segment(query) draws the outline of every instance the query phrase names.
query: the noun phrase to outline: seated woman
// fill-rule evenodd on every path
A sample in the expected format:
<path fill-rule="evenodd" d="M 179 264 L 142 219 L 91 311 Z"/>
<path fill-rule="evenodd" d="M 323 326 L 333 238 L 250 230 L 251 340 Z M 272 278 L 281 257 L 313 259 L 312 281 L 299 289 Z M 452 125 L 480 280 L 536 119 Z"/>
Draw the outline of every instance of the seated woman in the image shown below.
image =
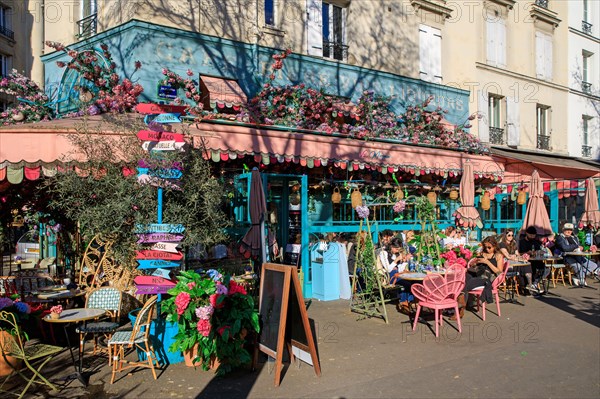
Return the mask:
<path fill-rule="evenodd" d="M 389 273 L 391 285 L 398 285 L 403 287 L 398 297 L 400 301 L 399 308 L 402 313 L 406 313 L 410 312 L 409 301 L 413 300 L 412 294 L 410 294 L 410 288 L 412 282 L 401 279 L 401 275 L 409 272 L 408 263 L 412 256 L 410 253 L 406 253 L 402 246 L 402 240 L 398 238 L 394 238 L 390 242 L 388 249 L 381 251 L 379 255 L 379 260 L 382 267 Z"/>
<path fill-rule="evenodd" d="M 472 263 L 474 266 L 468 269 L 466 276 L 465 286 L 462 293 L 457 299 L 460 308 L 459 315 L 463 318 L 468 292 L 478 287 L 484 287 L 482 295 L 482 299 L 488 303 L 492 303 L 494 299 L 491 290 L 491 284 L 497 276 L 503 273 L 504 257 L 500 251 L 497 241 L 491 236 L 485 238 L 482 242 L 483 250 Z"/>
<path fill-rule="evenodd" d="M 517 241 L 515 239 L 514 234 L 514 230 L 510 229 L 506 229 L 501 236 L 499 244 L 499 249 L 502 254 L 506 259 L 515 261 L 519 259 L 520 254 L 519 254 Z M 524 275 L 527 282 L 527 289 L 537 292 L 537 288 L 533 286 L 532 281 L 532 269 L 530 265 L 525 266 L 520 266 L 518 270 L 520 274 Z M 521 286 L 524 285 L 520 282 Z"/>
<path fill-rule="evenodd" d="M 441 240 L 440 241 L 440 245 L 444 248 L 451 249 L 457 246 L 455 238 L 456 234 L 456 228 L 453 226 L 449 226 L 445 229 L 444 234 L 446 237 Z"/>

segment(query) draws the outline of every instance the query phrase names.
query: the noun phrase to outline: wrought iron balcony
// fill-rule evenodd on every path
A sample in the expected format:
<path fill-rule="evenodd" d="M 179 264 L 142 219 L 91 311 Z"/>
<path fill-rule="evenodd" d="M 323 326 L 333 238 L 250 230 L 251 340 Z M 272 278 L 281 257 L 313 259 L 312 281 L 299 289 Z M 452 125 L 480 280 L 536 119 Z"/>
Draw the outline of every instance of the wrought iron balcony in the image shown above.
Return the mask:
<path fill-rule="evenodd" d="M 591 93 L 592 85 L 591 83 L 583 81 L 581 84 L 582 88 L 582 91 L 585 93 Z"/>
<path fill-rule="evenodd" d="M 587 158 L 591 157 L 591 152 L 592 146 L 582 145 L 582 157 L 586 157 Z"/>
<path fill-rule="evenodd" d="M 548 150 L 550 150 L 550 136 L 548 135 L 538 135 L 537 138 L 537 149 Z"/>
<path fill-rule="evenodd" d="M 79 32 L 77 36 L 80 40 L 81 39 L 87 38 L 97 33 L 97 15 L 98 14 L 94 13 L 76 22 L 79 28 Z"/>
<path fill-rule="evenodd" d="M 344 61 L 347 60 L 348 52 L 348 46 L 342 43 L 338 42 L 332 42 L 324 40 L 323 43 L 323 57 L 328 58 L 332 58 L 336 60 Z"/>
<path fill-rule="evenodd" d="M 548 9 L 548 6 L 549 0 L 535 0 L 535 4 L 538 6 Z"/>
<path fill-rule="evenodd" d="M 593 26 L 594 25 L 586 21 L 582 21 L 582 31 L 587 34 L 590 35 L 594 34 L 593 33 L 592 30 Z"/>
<path fill-rule="evenodd" d="M 503 145 L 504 143 L 504 130 L 503 128 L 493 127 L 489 127 L 489 135 L 490 143 L 492 144 Z"/>
<path fill-rule="evenodd" d="M 11 30 L 5 27 L 0 25 L 0 34 L 1 34 L 7 37 L 12 40 L 14 40 L 14 32 Z"/>

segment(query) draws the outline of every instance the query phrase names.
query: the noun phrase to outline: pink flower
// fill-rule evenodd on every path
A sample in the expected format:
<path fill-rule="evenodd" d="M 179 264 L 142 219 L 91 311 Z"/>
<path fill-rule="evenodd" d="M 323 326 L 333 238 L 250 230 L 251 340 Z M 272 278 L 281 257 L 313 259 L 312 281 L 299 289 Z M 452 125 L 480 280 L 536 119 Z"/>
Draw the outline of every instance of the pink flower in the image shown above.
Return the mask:
<path fill-rule="evenodd" d="M 189 304 L 191 299 L 190 295 L 186 292 L 180 292 L 177 296 L 175 300 L 175 302 L 177 309 L 177 313 L 178 315 L 182 315 L 185 311 L 187 308 Z"/>
<path fill-rule="evenodd" d="M 187 284 L 187 286 L 189 289 L 193 289 L 196 285 L 196 283 L 195 282 L 191 282 Z"/>
<path fill-rule="evenodd" d="M 205 337 L 207 337 L 210 333 L 211 329 L 211 325 L 209 320 L 202 319 L 198 321 L 197 325 L 197 329 L 200 334 Z"/>
<path fill-rule="evenodd" d="M 221 308 L 224 306 L 222 302 L 219 306 L 217 303 L 217 300 L 219 296 L 218 294 L 211 294 L 209 298 L 210 304 L 215 308 Z"/>

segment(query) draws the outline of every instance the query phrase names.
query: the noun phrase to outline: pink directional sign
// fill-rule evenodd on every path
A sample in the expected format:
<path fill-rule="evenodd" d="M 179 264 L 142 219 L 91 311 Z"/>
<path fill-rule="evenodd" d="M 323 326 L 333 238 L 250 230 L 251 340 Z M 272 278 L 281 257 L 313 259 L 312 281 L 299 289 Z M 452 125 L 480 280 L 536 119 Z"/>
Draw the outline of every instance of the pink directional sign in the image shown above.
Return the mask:
<path fill-rule="evenodd" d="M 161 286 L 141 285 L 137 285 L 136 288 L 136 295 L 148 295 L 161 294 L 165 294 L 173 287 L 167 286 Z"/>
<path fill-rule="evenodd" d="M 162 132 L 158 132 L 147 130 L 142 130 L 137 133 L 137 137 L 144 141 L 167 141 L 184 142 L 184 135 L 180 133 Z"/>
<path fill-rule="evenodd" d="M 146 243 L 167 242 L 180 242 L 185 237 L 179 234 L 161 233 L 151 233 L 149 234 L 138 234 L 139 239 L 138 239 L 137 243 Z"/>
<path fill-rule="evenodd" d="M 157 276 L 136 276 L 133 282 L 137 285 L 149 285 L 164 286 L 173 287 L 177 284 L 170 280 Z"/>

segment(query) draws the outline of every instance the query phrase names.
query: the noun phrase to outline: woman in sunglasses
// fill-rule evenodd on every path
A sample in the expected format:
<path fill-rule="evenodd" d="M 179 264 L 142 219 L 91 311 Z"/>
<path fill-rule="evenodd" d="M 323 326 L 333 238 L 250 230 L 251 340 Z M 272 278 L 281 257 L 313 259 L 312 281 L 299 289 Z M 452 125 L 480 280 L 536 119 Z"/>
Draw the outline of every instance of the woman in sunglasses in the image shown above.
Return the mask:
<path fill-rule="evenodd" d="M 514 234 L 514 230 L 510 229 L 506 229 L 502 235 L 499 244 L 500 251 L 506 259 L 516 261 L 520 255 L 518 249 L 518 245 L 515 239 Z M 532 269 L 530 265 L 525 266 L 520 266 L 518 271 L 522 277 L 523 274 L 527 282 L 527 289 L 537 292 L 537 289 L 533 286 L 532 281 Z M 519 283 L 522 288 L 524 281 L 521 276 Z M 511 267 L 509 270 L 513 268 Z"/>
<path fill-rule="evenodd" d="M 504 259 L 497 242 L 492 236 L 485 238 L 482 242 L 482 251 L 474 261 L 469 263 L 473 266 L 468 269 L 464 290 L 457 299 L 460 308 L 459 315 L 463 318 L 468 293 L 475 288 L 480 287 L 484 287 L 482 295 L 482 299 L 491 304 L 494 300 L 492 292 L 492 281 L 503 272 Z"/>

